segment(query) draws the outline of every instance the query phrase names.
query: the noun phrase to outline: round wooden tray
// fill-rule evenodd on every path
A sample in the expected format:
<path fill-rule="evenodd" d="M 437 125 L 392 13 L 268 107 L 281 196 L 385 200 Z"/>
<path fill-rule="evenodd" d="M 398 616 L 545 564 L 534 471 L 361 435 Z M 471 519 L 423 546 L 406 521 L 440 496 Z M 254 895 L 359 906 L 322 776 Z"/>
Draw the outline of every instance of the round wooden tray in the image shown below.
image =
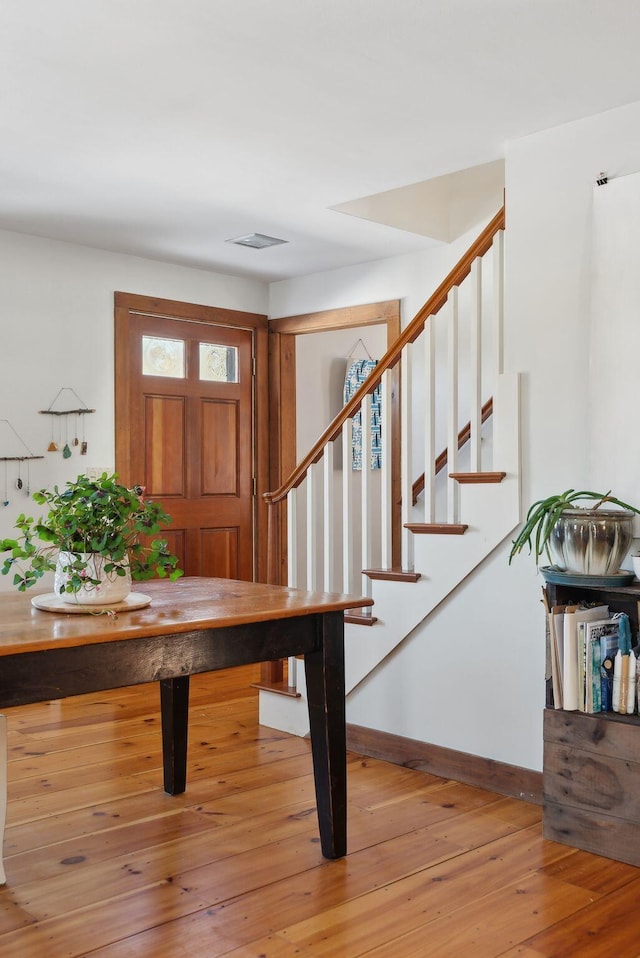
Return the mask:
<path fill-rule="evenodd" d="M 50 593 L 34 597 L 30 600 L 34 607 L 41 610 L 65 614 L 93 614 L 108 611 L 121 612 L 144 608 L 151 603 L 151 597 L 141 593 L 132 592 L 122 601 L 110 604 L 83 604 L 65 601 L 62 597 L 54 593 Z"/>

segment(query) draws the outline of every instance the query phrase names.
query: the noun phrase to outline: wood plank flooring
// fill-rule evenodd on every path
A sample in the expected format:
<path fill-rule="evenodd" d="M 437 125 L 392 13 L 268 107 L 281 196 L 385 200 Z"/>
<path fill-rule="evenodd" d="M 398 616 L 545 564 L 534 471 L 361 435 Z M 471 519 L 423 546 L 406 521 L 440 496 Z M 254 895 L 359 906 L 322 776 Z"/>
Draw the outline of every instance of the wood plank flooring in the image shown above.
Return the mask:
<path fill-rule="evenodd" d="M 482 790 L 357 755 L 349 754 L 349 856 L 337 862 L 326 862 L 320 854 L 308 742 L 258 725 L 256 692 L 249 685 L 259 677 L 254 667 L 193 678 L 187 793 L 173 798 L 163 794 L 157 686 L 142 686 L 9 710 L 9 803 L 5 855 L 8 885 L 0 891 L 0 955 L 4 958 L 322 958 L 571 958 L 638 958 L 640 954 L 640 870 L 541 839 L 540 808 Z"/>

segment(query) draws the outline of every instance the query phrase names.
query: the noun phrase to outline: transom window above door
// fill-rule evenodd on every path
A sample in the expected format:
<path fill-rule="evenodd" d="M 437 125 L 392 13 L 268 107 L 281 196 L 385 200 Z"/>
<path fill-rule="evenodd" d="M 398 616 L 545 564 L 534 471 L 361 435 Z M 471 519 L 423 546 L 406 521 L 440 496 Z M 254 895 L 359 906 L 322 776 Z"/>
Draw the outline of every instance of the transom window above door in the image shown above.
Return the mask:
<path fill-rule="evenodd" d="M 142 375 L 159 376 L 167 378 L 184 379 L 186 375 L 186 344 L 184 340 L 142 335 Z M 238 347 L 204 342 L 198 342 L 198 378 L 202 381 L 225 383 L 239 383 Z"/>
<path fill-rule="evenodd" d="M 233 383 L 239 382 L 238 369 L 238 349 L 234 346 L 221 345 L 199 342 L 199 380 Z"/>
<path fill-rule="evenodd" d="M 161 376 L 171 378 L 185 378 L 185 341 L 142 335 L 142 375 Z"/>

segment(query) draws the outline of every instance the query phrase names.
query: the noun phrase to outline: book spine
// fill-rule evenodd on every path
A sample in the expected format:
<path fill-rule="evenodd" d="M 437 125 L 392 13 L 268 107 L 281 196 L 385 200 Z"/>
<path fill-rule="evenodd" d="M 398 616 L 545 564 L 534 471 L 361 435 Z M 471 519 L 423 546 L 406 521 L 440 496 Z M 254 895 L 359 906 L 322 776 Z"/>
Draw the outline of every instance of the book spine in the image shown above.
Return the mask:
<path fill-rule="evenodd" d="M 612 711 L 612 697 L 613 685 L 614 663 L 613 659 L 608 655 L 604 660 L 601 667 L 601 710 L 605 712 Z"/>
<path fill-rule="evenodd" d="M 615 712 L 620 712 L 620 693 L 622 666 L 622 652 L 618 649 L 614 658 L 614 665 L 612 691 L 612 710 Z"/>
<path fill-rule="evenodd" d="M 637 679 L 637 661 L 632 650 L 629 655 L 628 684 L 626 707 L 627 714 L 632 714 L 635 710 Z"/>
<path fill-rule="evenodd" d="M 630 654 L 628 653 L 622 655 L 622 662 L 620 682 L 619 703 L 619 712 L 622 714 L 626 714 L 627 710 L 627 705 L 629 678 Z"/>
<path fill-rule="evenodd" d="M 586 707 L 586 657 L 585 634 L 585 623 L 580 621 L 577 625 L 577 651 L 578 673 L 578 710 L 585 711 Z"/>
<path fill-rule="evenodd" d="M 594 639 L 591 644 L 589 687 L 591 693 L 590 698 L 590 712 L 595 713 L 602 711 L 601 690 L 600 661 L 601 653 L 601 643 L 599 639 Z"/>

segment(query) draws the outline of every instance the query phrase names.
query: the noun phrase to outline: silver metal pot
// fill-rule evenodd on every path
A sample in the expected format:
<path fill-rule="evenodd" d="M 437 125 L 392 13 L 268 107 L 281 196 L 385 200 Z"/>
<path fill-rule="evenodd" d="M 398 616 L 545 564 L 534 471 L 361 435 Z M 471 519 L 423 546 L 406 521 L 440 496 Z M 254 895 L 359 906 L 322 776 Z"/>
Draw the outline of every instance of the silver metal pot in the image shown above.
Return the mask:
<path fill-rule="evenodd" d="M 554 565 L 567 572 L 589 575 L 609 575 L 617 573 L 624 558 L 629 551 L 633 534 L 633 513 L 625 510 L 585 509 L 565 509 L 551 532 L 549 546 Z"/>

